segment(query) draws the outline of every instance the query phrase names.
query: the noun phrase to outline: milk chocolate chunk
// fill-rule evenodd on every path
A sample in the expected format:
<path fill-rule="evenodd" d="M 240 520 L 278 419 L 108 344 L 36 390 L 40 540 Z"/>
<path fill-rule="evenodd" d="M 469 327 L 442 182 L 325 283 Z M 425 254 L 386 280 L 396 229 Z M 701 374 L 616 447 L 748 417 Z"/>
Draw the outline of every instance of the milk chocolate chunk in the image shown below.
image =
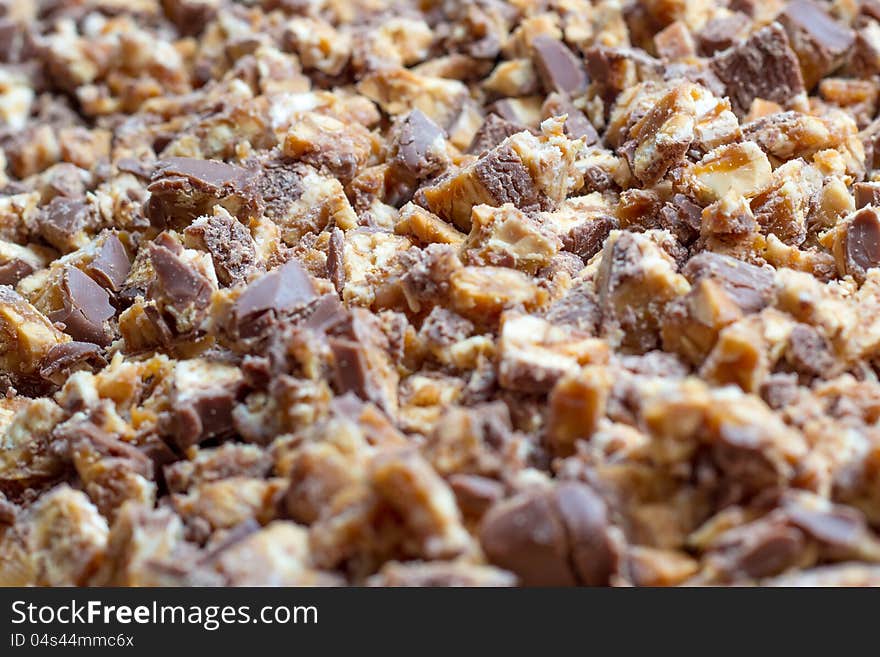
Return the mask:
<path fill-rule="evenodd" d="M 155 162 L 147 162 L 133 158 L 121 158 L 116 164 L 117 168 L 120 172 L 129 173 L 139 178 L 146 180 L 150 180 L 155 169 Z"/>
<path fill-rule="evenodd" d="M 563 249 L 579 256 L 586 262 L 600 251 L 611 230 L 618 228 L 618 222 L 615 218 L 608 216 L 601 216 L 577 226 L 563 236 L 562 241 Z"/>
<path fill-rule="evenodd" d="M 619 47 L 595 46 L 585 52 L 585 61 L 589 78 L 596 87 L 597 92 L 606 104 L 606 116 L 610 111 L 611 105 L 622 91 L 642 81 L 656 78 L 662 70 L 661 62 L 640 49 Z"/>
<path fill-rule="evenodd" d="M 563 482 L 550 489 L 524 493 L 495 505 L 484 517 L 480 530 L 481 544 L 491 563 L 516 573 L 524 586 L 542 586 L 605 585 L 616 570 L 618 558 L 609 533 L 610 526 L 604 502 L 589 486 L 575 482 Z"/>
<path fill-rule="evenodd" d="M 252 282 L 236 301 L 233 311 L 241 337 L 251 337 L 257 334 L 265 322 L 310 301 L 316 297 L 314 288 L 308 275 L 296 259 L 290 261 Z"/>
<path fill-rule="evenodd" d="M 243 380 L 243 375 L 237 367 L 200 358 L 177 362 L 173 377 L 173 388 L 169 400 L 171 408 L 167 416 L 163 418 L 162 426 L 168 433 L 174 445 L 181 450 L 208 439 L 231 434 L 234 425 L 232 411 Z"/>
<path fill-rule="evenodd" d="M 702 208 L 683 194 L 675 194 L 672 199 L 663 206 L 659 212 L 660 227 L 670 231 L 683 245 L 689 245 L 699 236 L 702 222 Z"/>
<path fill-rule="evenodd" d="M 853 185 L 853 189 L 856 209 L 861 209 L 868 205 L 880 207 L 880 183 L 876 182 L 858 182 Z"/>
<path fill-rule="evenodd" d="M 825 337 L 814 327 L 804 324 L 798 324 L 793 328 L 789 338 L 788 346 L 785 356 L 788 363 L 795 372 L 799 374 L 804 381 L 808 383 L 818 376 L 829 373 L 835 366 L 835 359 L 833 355 L 831 346 Z"/>
<path fill-rule="evenodd" d="M 539 209 L 547 205 L 544 196 L 536 186 L 528 170 L 517 153 L 510 146 L 502 145 L 480 160 L 475 167 L 476 178 L 480 181 L 492 199 L 496 200 L 499 205 L 510 202 L 521 209 Z"/>
<path fill-rule="evenodd" d="M 145 207 L 146 215 L 156 227 L 182 228 L 198 216 L 209 214 L 215 205 L 221 205 L 240 220 L 257 213 L 259 204 L 255 191 L 255 175 L 244 168 L 215 160 L 202 160 L 193 158 L 173 157 L 159 162 L 152 177 L 153 181 L 147 188 L 151 195 Z"/>
<path fill-rule="evenodd" d="M 430 187 L 423 188 L 424 198 L 427 208 L 442 218 L 453 223 L 461 230 L 471 231 L 471 214 L 473 207 L 482 203 L 497 207 L 509 202 L 524 211 L 549 209 L 552 203 L 538 187 L 533 179 L 530 171 L 514 148 L 509 143 L 505 142 L 481 156 L 477 161 L 441 180 Z"/>
<path fill-rule="evenodd" d="M 499 501 L 504 495 L 504 486 L 501 482 L 478 475 L 468 474 L 454 474 L 449 477 L 449 483 L 456 497 L 459 506 L 465 515 L 470 517 L 479 518 L 495 503 Z"/>
<path fill-rule="evenodd" d="M 527 127 L 521 124 L 505 119 L 494 113 L 490 113 L 484 120 L 480 127 L 475 134 L 471 143 L 468 149 L 468 153 L 480 155 L 490 150 L 501 143 L 505 139 L 510 136 L 528 129 Z"/>
<path fill-rule="evenodd" d="M 126 249 L 117 236 L 111 233 L 104 241 L 93 260 L 85 268 L 85 272 L 103 287 L 114 292 L 119 291 L 130 271 L 131 265 Z"/>
<path fill-rule="evenodd" d="M 256 268 L 257 260 L 255 243 L 248 228 L 226 212 L 221 211 L 207 217 L 202 217 L 185 229 L 184 233 L 188 243 L 205 250 L 211 255 L 218 281 L 224 286 L 232 286 L 247 282 L 248 277 Z"/>
<path fill-rule="evenodd" d="M 741 12 L 735 12 L 726 16 L 711 19 L 697 34 L 697 42 L 700 53 L 704 56 L 710 56 L 719 51 L 724 50 L 732 46 L 747 33 L 752 21 L 749 16 Z"/>
<path fill-rule="evenodd" d="M 554 324 L 565 325 L 591 334 L 595 333 L 601 320 L 601 310 L 599 306 L 599 300 L 595 290 L 584 284 L 575 287 L 560 299 L 554 302 L 547 310 L 545 314 L 546 319 Z"/>
<path fill-rule="evenodd" d="M 36 221 L 36 232 L 51 245 L 63 252 L 68 252 L 81 246 L 83 231 L 92 222 L 92 211 L 89 205 L 83 200 L 58 196 L 51 201 L 39 214 Z"/>
<path fill-rule="evenodd" d="M 39 372 L 41 377 L 60 385 L 72 371 L 79 369 L 86 368 L 93 371 L 102 367 L 107 364 L 100 347 L 93 343 L 72 341 L 55 345 L 47 353 L 42 362 Z"/>
<path fill-rule="evenodd" d="M 605 503 L 591 487 L 577 482 L 565 482 L 557 486 L 555 496 L 560 515 L 567 529 L 572 566 L 579 583 L 588 586 L 603 586 L 608 584 L 611 574 L 616 571 L 618 563 L 617 550 L 609 533 L 610 524 Z"/>
<path fill-rule="evenodd" d="M 787 32 L 791 46 L 799 60 L 805 87 L 809 90 L 815 86 L 820 79 L 842 64 L 855 39 L 853 31 L 843 24 L 835 20 L 817 4 L 811 0 L 791 0 L 777 18 Z"/>
<path fill-rule="evenodd" d="M 773 297 L 774 276 L 771 269 L 753 265 L 725 255 L 708 252 L 702 252 L 689 260 L 682 270 L 682 274 L 694 285 L 705 278 L 710 278 L 718 282 L 734 302 L 746 313 L 758 312 L 769 304 Z"/>
<path fill-rule="evenodd" d="M 175 407 L 173 417 L 173 436 L 178 447 L 184 449 L 205 439 L 231 432 L 233 427 L 232 410 L 235 402 L 235 398 L 231 391 L 215 389 L 200 395 L 184 404 L 180 404 Z"/>
<path fill-rule="evenodd" d="M 857 212 L 850 222 L 846 233 L 845 250 L 847 270 L 859 279 L 863 279 L 866 271 L 870 268 L 880 265 L 880 216 L 874 207 L 866 207 Z"/>
<path fill-rule="evenodd" d="M 445 165 L 445 131 L 418 109 L 414 109 L 403 119 L 397 128 L 396 139 L 396 154 L 395 161 L 406 171 L 418 179 L 422 179 L 430 175 L 438 173 Z"/>
<path fill-rule="evenodd" d="M 169 248 L 152 243 L 148 247 L 151 261 L 157 277 L 150 286 L 149 294 L 151 298 L 161 299 L 165 304 L 182 314 L 189 310 L 206 308 L 211 298 L 211 285 L 205 277 L 187 264 Z"/>
<path fill-rule="evenodd" d="M 806 546 L 803 532 L 782 522 L 764 521 L 743 527 L 740 532 L 732 531 L 731 544 L 725 545 L 723 566 L 734 579 L 744 576 L 748 578 L 758 579 L 778 574 L 795 565 Z"/>
<path fill-rule="evenodd" d="M 532 43 L 534 65 L 546 93 L 556 92 L 565 93 L 575 97 L 585 90 L 587 83 L 587 76 L 581 61 L 571 51 L 564 43 L 551 37 L 542 35 L 535 38 Z"/>
<path fill-rule="evenodd" d="M 599 138 L 595 129 L 585 114 L 572 103 L 569 97 L 563 94 L 553 93 L 548 96 L 542 107 L 542 115 L 549 117 L 566 115 L 565 128 L 566 134 L 572 139 L 584 138 L 585 143 L 589 145 L 596 143 Z"/>
<path fill-rule="evenodd" d="M 757 98 L 785 105 L 796 95 L 806 91 L 797 57 L 791 47 L 785 31 L 778 24 L 774 23 L 757 31 L 744 42 L 716 54 L 710 62 L 710 68 L 724 86 L 734 111 L 740 118 L 746 115 L 753 101 Z"/>
<path fill-rule="evenodd" d="M 480 531 L 480 541 L 487 558 L 495 565 L 515 573 L 523 586 L 574 586 L 576 580 L 570 564 L 566 528 L 551 495 L 543 493 L 527 493 L 496 505 L 484 517 Z"/>
<path fill-rule="evenodd" d="M 9 285 L 14 287 L 19 281 L 35 271 L 33 265 L 21 259 L 16 258 L 0 265 L 0 285 Z"/>
<path fill-rule="evenodd" d="M 399 376 L 393 362 L 388 354 L 389 343 L 386 337 L 381 331 L 374 318 L 361 309 L 355 309 L 349 316 L 348 321 L 335 327 L 329 339 L 329 345 L 333 355 L 333 380 L 340 394 L 353 393 L 363 400 L 373 402 L 381 409 L 393 416 L 397 408 L 397 388 Z"/>
<path fill-rule="evenodd" d="M 59 322 L 65 325 L 64 331 L 76 340 L 102 345 L 108 345 L 112 336 L 105 326 L 105 322 L 115 315 L 115 310 L 109 302 L 109 296 L 107 292 L 79 269 L 67 266 L 62 276 L 62 308 L 52 312 L 47 316 L 54 322 Z"/>
<path fill-rule="evenodd" d="M 302 181 L 304 165 L 292 164 L 282 161 L 271 160 L 264 163 L 256 181 L 256 195 L 260 198 L 266 217 L 275 220 L 280 220 L 287 217 L 290 205 L 302 197 L 304 190 Z"/>

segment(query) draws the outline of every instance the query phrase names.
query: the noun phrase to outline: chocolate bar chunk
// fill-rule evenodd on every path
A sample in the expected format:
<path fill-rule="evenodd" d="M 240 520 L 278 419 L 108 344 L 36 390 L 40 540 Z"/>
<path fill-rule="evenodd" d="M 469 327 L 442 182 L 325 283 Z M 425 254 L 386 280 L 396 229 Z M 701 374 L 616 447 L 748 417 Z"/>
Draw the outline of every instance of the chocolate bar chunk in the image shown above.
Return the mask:
<path fill-rule="evenodd" d="M 811 0 L 791 0 L 777 18 L 788 35 L 791 46 L 799 61 L 805 88 L 812 89 L 820 79 L 841 65 L 853 44 L 855 39 L 853 31 L 830 16 L 817 4 Z"/>
<path fill-rule="evenodd" d="M 774 23 L 757 31 L 744 42 L 716 54 L 710 62 L 710 68 L 724 86 L 735 113 L 740 117 L 745 116 L 756 98 L 785 105 L 796 95 L 806 91 L 799 62 L 782 27 Z"/>

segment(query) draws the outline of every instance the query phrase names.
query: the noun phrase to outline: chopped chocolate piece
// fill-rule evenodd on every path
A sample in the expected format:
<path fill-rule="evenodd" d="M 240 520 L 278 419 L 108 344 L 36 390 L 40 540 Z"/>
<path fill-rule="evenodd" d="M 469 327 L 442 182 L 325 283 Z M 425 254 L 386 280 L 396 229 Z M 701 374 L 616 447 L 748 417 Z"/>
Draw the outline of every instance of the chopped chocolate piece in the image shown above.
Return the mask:
<path fill-rule="evenodd" d="M 485 119 L 475 135 L 468 149 L 468 153 L 472 153 L 477 155 L 481 155 L 486 152 L 497 146 L 508 137 L 519 132 L 530 129 L 520 124 L 506 119 L 494 113 L 490 113 Z"/>
<path fill-rule="evenodd" d="M 663 206 L 659 212 L 660 226 L 669 231 L 684 245 L 690 245 L 700 234 L 702 219 L 702 208 L 687 197 L 681 194 L 675 194 L 672 199 Z"/>
<path fill-rule="evenodd" d="M 816 377 L 831 372 L 835 366 L 835 360 L 830 345 L 817 329 L 805 324 L 798 324 L 792 329 L 788 342 L 788 348 L 786 352 L 786 360 L 794 371 L 799 374 L 808 382 Z"/>
<path fill-rule="evenodd" d="M 190 266 L 170 249 L 155 242 L 149 245 L 149 254 L 156 276 L 155 280 L 150 283 L 149 296 L 162 302 L 167 307 L 174 310 L 178 318 L 193 312 L 205 312 L 209 303 L 212 291 L 209 281 L 199 272 Z"/>
<path fill-rule="evenodd" d="M 660 62 L 641 50 L 632 48 L 618 48 L 602 46 L 595 46 L 585 51 L 585 61 L 589 78 L 596 87 L 601 98 L 607 105 L 606 115 L 610 113 L 610 106 L 621 92 L 639 82 L 656 77 L 662 68 Z"/>
<path fill-rule="evenodd" d="M 58 196 L 51 201 L 41 212 L 37 217 L 36 228 L 38 234 L 50 244 L 63 252 L 72 251 L 83 244 L 83 231 L 88 227 L 92 220 L 92 211 L 90 207 L 84 200 L 74 199 Z"/>
<path fill-rule="evenodd" d="M 748 525 L 728 531 L 722 537 L 724 544 L 720 551 L 719 568 L 730 574 L 731 577 L 744 576 L 755 579 L 776 575 L 795 565 L 805 548 L 805 537 L 801 531 L 782 522 L 771 520 L 760 520 Z"/>
<path fill-rule="evenodd" d="M 114 233 L 110 233 L 106 238 L 92 261 L 85 268 L 85 272 L 104 288 L 114 292 L 119 291 L 129 274 L 131 266 L 127 252 L 120 240 Z"/>
<path fill-rule="evenodd" d="M 585 262 L 601 250 L 604 243 L 610 232 L 618 227 L 618 223 L 615 218 L 607 216 L 599 216 L 590 221 L 578 225 L 562 238 L 562 246 L 564 250 L 569 251 L 581 257 Z"/>
<path fill-rule="evenodd" d="M 657 245 L 640 234 L 622 231 L 607 239 L 603 248 L 601 265 L 597 277 L 597 289 L 602 316 L 601 325 L 601 334 L 626 350 L 641 353 L 654 349 L 659 341 L 660 320 L 668 303 L 687 292 L 689 287 L 687 281 L 675 271 L 675 261 Z"/>
<path fill-rule="evenodd" d="M 73 341 L 59 344 L 52 347 L 43 358 L 43 364 L 39 369 L 40 376 L 57 384 L 61 384 L 69 373 L 85 367 L 92 371 L 99 369 L 107 364 L 100 348 L 95 344 L 87 342 L 77 342 Z"/>
<path fill-rule="evenodd" d="M 593 335 L 597 329 L 601 316 L 601 312 L 598 303 L 598 297 L 592 288 L 583 284 L 574 288 L 563 297 L 555 302 L 547 309 L 545 316 L 551 323 L 566 325 Z"/>
<path fill-rule="evenodd" d="M 492 151 L 485 157 L 479 160 L 474 170 L 476 179 L 484 186 L 490 198 L 494 199 L 498 204 L 511 203 L 517 207 L 526 210 L 545 206 L 541 193 L 535 185 L 528 170 L 517 153 L 509 146 L 502 145 Z"/>
<path fill-rule="evenodd" d="M 445 132 L 441 128 L 418 109 L 414 109 L 402 119 L 397 129 L 395 144 L 396 148 L 395 160 L 406 171 L 417 179 L 423 179 L 431 175 L 435 175 L 445 167 L 447 160 L 445 153 Z"/>
<path fill-rule="evenodd" d="M 746 37 L 752 24 L 750 17 L 741 12 L 737 11 L 729 15 L 710 19 L 697 34 L 697 40 L 700 54 L 708 57 L 719 51 L 729 48 Z"/>
<path fill-rule="evenodd" d="M 153 162 L 146 162 L 132 158 L 121 158 L 116 164 L 119 171 L 131 174 L 145 180 L 150 180 L 155 169 Z"/>
<path fill-rule="evenodd" d="M 214 0 L 162 0 L 161 4 L 168 19 L 176 25 L 183 35 L 190 36 L 197 36 L 211 22 L 218 10 L 218 3 Z"/>
<path fill-rule="evenodd" d="M 563 94 L 553 93 L 548 96 L 542 107 L 542 115 L 548 117 L 566 115 L 565 128 L 566 134 L 572 139 L 584 138 L 585 143 L 589 145 L 597 142 L 599 138 L 595 128 L 583 112 L 575 107 L 569 98 Z"/>
<path fill-rule="evenodd" d="M 508 142 L 504 142 L 481 157 L 466 169 L 423 190 L 428 208 L 443 218 L 451 221 L 462 230 L 470 231 L 470 216 L 473 206 L 483 203 L 495 206 L 511 203 L 523 211 L 549 209 L 550 201 L 535 184 L 530 171 L 517 152 Z"/>
<path fill-rule="evenodd" d="M 0 285 L 5 285 L 14 286 L 21 280 L 35 271 L 34 266 L 24 260 L 18 259 L 13 259 L 1 265 L 0 266 Z"/>
<path fill-rule="evenodd" d="M 67 266 L 62 276 L 62 308 L 48 314 L 49 319 L 54 322 L 59 322 L 65 325 L 64 331 L 76 340 L 104 346 L 110 343 L 111 336 L 104 323 L 115 315 L 115 310 L 109 302 L 109 296 L 107 292 L 79 269 Z"/>
<path fill-rule="evenodd" d="M 259 203 L 255 190 L 253 173 L 240 167 L 215 160 L 201 160 L 193 158 L 174 157 L 159 162 L 152 176 L 153 181 L 147 189 L 151 195 L 145 209 L 146 215 L 157 228 L 169 227 L 176 228 L 184 227 L 200 215 L 209 215 L 214 206 L 221 205 L 234 216 L 244 219 L 257 214 Z"/>
<path fill-rule="evenodd" d="M 338 326 L 328 341 L 333 355 L 333 372 L 334 380 L 340 394 L 352 392 L 365 401 L 371 401 L 392 416 L 396 415 L 398 374 L 387 352 L 388 346 L 387 339 L 377 326 L 373 317 L 361 309 L 355 309 L 346 324 Z"/>
<path fill-rule="evenodd" d="M 233 286 L 246 283 L 251 273 L 255 270 L 257 265 L 256 246 L 248 228 L 226 212 L 216 210 L 213 215 L 200 218 L 187 227 L 184 232 L 187 241 L 197 248 L 203 249 L 210 253 L 218 281 L 225 286 Z"/>
<path fill-rule="evenodd" d="M 682 270 L 683 275 L 694 285 L 705 278 L 715 279 L 745 313 L 757 312 L 768 305 L 773 298 L 774 288 L 774 280 L 772 270 L 747 263 L 728 256 L 707 252 L 703 252 L 691 258 Z"/>
<path fill-rule="evenodd" d="M 865 207 L 857 212 L 849 222 L 845 242 L 845 251 L 847 270 L 862 279 L 868 269 L 880 265 L 880 215 L 878 210 L 872 207 Z"/>
<path fill-rule="evenodd" d="M 261 199 L 267 217 L 273 220 L 281 220 L 287 217 L 290 205 L 301 198 L 305 190 L 302 183 L 303 173 L 303 165 L 294 165 L 277 161 L 270 161 L 264 165 L 256 181 L 256 196 Z"/>
<path fill-rule="evenodd" d="M 230 434 L 233 430 L 233 410 L 242 380 L 241 371 L 236 367 L 199 359 L 178 362 L 174 373 L 173 390 L 169 400 L 171 406 L 169 416 L 165 421 L 171 439 L 178 449 L 182 450 L 211 438 Z"/>
<path fill-rule="evenodd" d="M 542 35 L 535 38 L 532 43 L 534 65 L 546 93 L 556 92 L 576 96 L 583 92 L 587 84 L 587 77 L 581 62 L 564 43 L 550 37 Z"/>
<path fill-rule="evenodd" d="M 790 102 L 794 96 L 805 91 L 804 83 L 796 54 L 791 49 L 787 35 L 779 25 L 774 23 L 752 34 L 746 41 L 716 55 L 710 62 L 711 69 L 724 85 L 735 113 L 740 117 L 745 116 L 756 98 L 783 104 Z"/>
<path fill-rule="evenodd" d="M 236 301 L 233 311 L 239 333 L 243 337 L 251 337 L 260 332 L 262 321 L 270 313 L 276 317 L 308 302 L 316 297 L 314 288 L 308 275 L 296 260 L 290 260 L 283 265 L 252 282 Z"/>
<path fill-rule="evenodd" d="M 465 516 L 480 519 L 491 506 L 502 499 L 504 494 L 504 485 L 497 481 L 477 475 L 465 474 L 455 474 L 449 477 L 449 484 L 455 494 L 460 508 Z"/>
<path fill-rule="evenodd" d="M 672 89 L 658 100 L 646 115 L 631 127 L 628 134 L 629 140 L 620 149 L 627 159 L 634 176 L 647 187 L 659 181 L 670 168 L 683 161 L 694 139 L 696 108 L 693 98 L 691 85 L 683 84 Z"/>
<path fill-rule="evenodd" d="M 836 21 L 817 4 L 811 0 L 791 0 L 777 18 L 787 32 L 791 46 L 795 52 L 800 63 L 804 84 L 807 90 L 812 89 L 820 79 L 842 64 L 845 56 L 853 44 L 855 38 L 853 32 L 843 24 Z"/>
<path fill-rule="evenodd" d="M 880 183 L 876 182 L 858 182 L 853 185 L 853 189 L 856 209 L 861 209 L 868 205 L 880 207 Z"/>
<path fill-rule="evenodd" d="M 609 534 L 609 524 L 604 503 L 590 487 L 580 483 L 564 482 L 551 489 L 522 494 L 494 506 L 484 518 L 480 532 L 482 546 L 491 562 L 518 575 L 524 586 L 571 586 L 577 584 L 596 586 L 606 584 L 617 567 L 617 555 Z"/>

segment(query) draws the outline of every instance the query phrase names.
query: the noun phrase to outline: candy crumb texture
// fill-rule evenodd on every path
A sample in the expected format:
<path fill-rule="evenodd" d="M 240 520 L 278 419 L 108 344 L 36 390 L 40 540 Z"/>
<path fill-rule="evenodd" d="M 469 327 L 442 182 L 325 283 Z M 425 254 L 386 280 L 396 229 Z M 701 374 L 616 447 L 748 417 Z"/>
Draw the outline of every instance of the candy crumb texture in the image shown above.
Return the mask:
<path fill-rule="evenodd" d="M 0 0 L 0 586 L 475 586 L 880 585 L 880 5 L 874 0 L 666 0 L 464 1 Z"/>

